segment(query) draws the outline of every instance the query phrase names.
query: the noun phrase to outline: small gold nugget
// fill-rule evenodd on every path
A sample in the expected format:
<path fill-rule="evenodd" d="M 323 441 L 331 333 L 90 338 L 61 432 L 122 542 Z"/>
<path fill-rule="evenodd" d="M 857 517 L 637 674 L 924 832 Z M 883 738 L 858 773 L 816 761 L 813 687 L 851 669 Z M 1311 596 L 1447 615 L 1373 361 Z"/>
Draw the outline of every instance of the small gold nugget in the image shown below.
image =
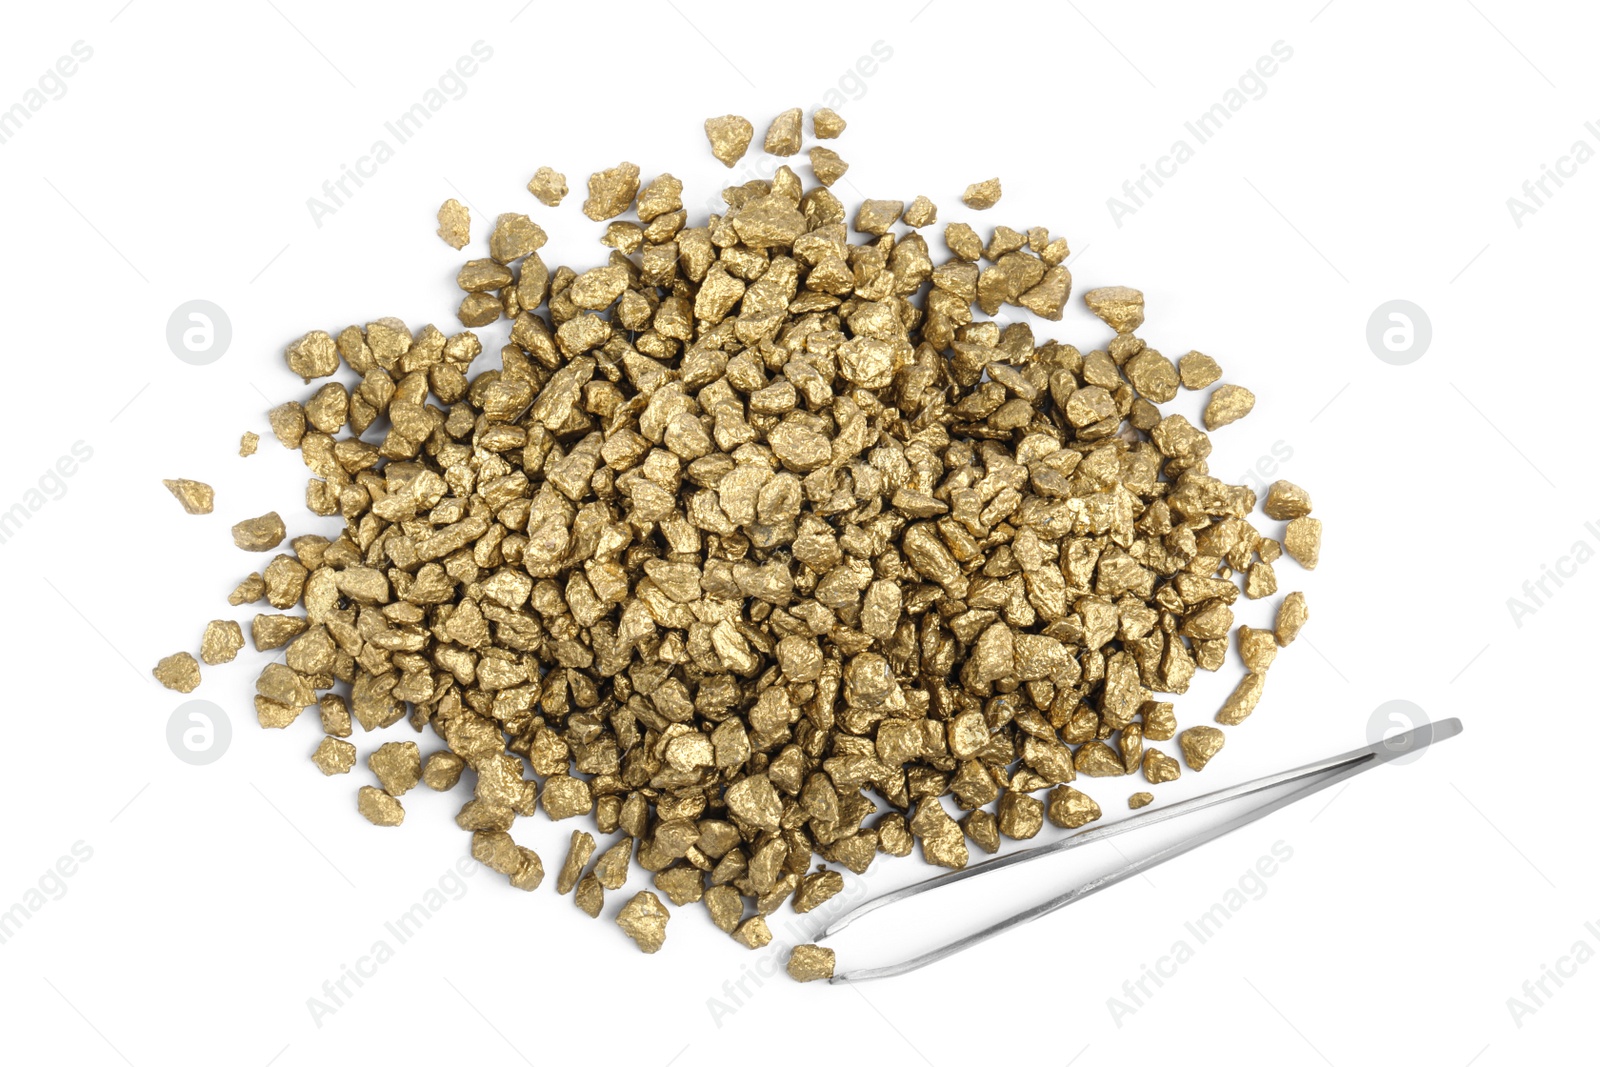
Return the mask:
<path fill-rule="evenodd" d="M 312 757 L 312 761 L 325 776 L 348 773 L 353 767 L 357 757 L 357 751 L 354 745 L 334 737 L 325 736 L 319 744 Z"/>
<path fill-rule="evenodd" d="M 846 121 L 832 109 L 824 107 L 816 110 L 812 113 L 813 132 L 818 139 L 829 139 L 836 138 L 842 134 L 846 127 Z"/>
<path fill-rule="evenodd" d="M 165 687 L 184 693 L 192 692 L 200 684 L 200 674 L 199 665 L 189 652 L 178 652 L 161 659 L 151 673 Z"/>
<path fill-rule="evenodd" d="M 1230 384 L 1226 384 L 1218 387 L 1209 399 L 1203 414 L 1203 422 L 1207 430 L 1213 430 L 1232 423 L 1246 416 L 1254 408 L 1255 396 L 1251 391 L 1241 386 Z"/>
<path fill-rule="evenodd" d="M 212 512 L 214 501 L 214 492 L 212 487 L 205 483 L 188 479 L 172 479 L 162 481 L 187 513 L 193 515 L 208 514 Z"/>
<path fill-rule="evenodd" d="M 1183 731 L 1179 736 L 1179 742 L 1185 763 L 1194 771 L 1201 771 L 1222 748 L 1225 742 L 1225 735 L 1217 728 L 1205 726 L 1196 726 Z"/>
<path fill-rule="evenodd" d="M 1310 517 L 1302 517 L 1291 520 L 1286 526 L 1283 544 L 1286 552 L 1298 563 L 1307 570 L 1315 570 L 1319 560 L 1322 531 L 1322 520 Z"/>
<path fill-rule="evenodd" d="M 1222 370 L 1213 358 L 1198 351 L 1191 351 L 1178 359 L 1178 370 L 1183 387 L 1190 390 L 1200 390 L 1212 385 L 1221 378 Z"/>
<path fill-rule="evenodd" d="M 403 822 L 405 813 L 399 801 L 395 798 L 382 790 L 372 786 L 361 786 L 358 795 L 358 809 L 361 815 L 374 825 L 387 827 L 398 826 Z"/>
<path fill-rule="evenodd" d="M 791 108 L 779 114 L 770 125 L 764 140 L 764 149 L 768 154 L 778 156 L 792 156 L 800 150 L 802 142 L 801 121 L 802 113 L 800 108 Z"/>
<path fill-rule="evenodd" d="M 470 215 L 468 209 L 458 201 L 452 198 L 443 202 L 438 211 L 437 216 L 438 225 L 437 234 L 447 244 L 457 250 L 463 249 L 470 239 Z"/>
<path fill-rule="evenodd" d="M 241 521 L 232 527 L 232 534 L 235 545 L 244 551 L 259 552 L 268 551 L 278 546 L 285 539 L 287 531 L 281 517 L 274 511 L 256 518 Z"/>
<path fill-rule="evenodd" d="M 235 620 L 214 620 L 207 624 L 202 637 L 201 648 L 201 660 L 209 665 L 216 665 L 232 661 L 245 643 L 241 627 Z"/>
<path fill-rule="evenodd" d="M 977 210 L 985 210 L 994 206 L 1001 198 L 1001 186 L 998 177 L 968 185 L 961 198 L 963 203 L 970 208 Z"/>
<path fill-rule="evenodd" d="M 547 166 L 540 166 L 527 184 L 527 190 L 546 206 L 557 207 L 569 192 L 565 175 Z"/>
<path fill-rule="evenodd" d="M 833 978 L 835 964 L 835 953 L 833 949 L 810 944 L 796 945 L 790 954 L 786 969 L 790 977 L 799 982 L 806 982 Z"/>
<path fill-rule="evenodd" d="M 1281 520 L 1293 520 L 1310 514 L 1312 510 L 1312 503 L 1308 492 L 1294 483 L 1284 480 L 1277 480 L 1269 486 L 1262 510 L 1271 518 Z"/>
<path fill-rule="evenodd" d="M 653 892 L 646 890 L 638 893 L 623 906 L 616 919 L 616 923 L 636 944 L 641 951 L 648 954 L 657 952 L 663 945 L 670 915 L 665 906 Z"/>
<path fill-rule="evenodd" d="M 1293 641 L 1308 620 L 1309 614 L 1304 593 L 1296 591 L 1288 594 L 1280 605 L 1276 619 L 1274 631 L 1276 640 L 1280 647 L 1286 647 Z"/>
<path fill-rule="evenodd" d="M 747 119 L 736 115 L 727 115 L 705 120 L 705 132 L 715 157 L 727 167 L 731 168 L 745 153 L 753 137 L 754 127 Z"/>

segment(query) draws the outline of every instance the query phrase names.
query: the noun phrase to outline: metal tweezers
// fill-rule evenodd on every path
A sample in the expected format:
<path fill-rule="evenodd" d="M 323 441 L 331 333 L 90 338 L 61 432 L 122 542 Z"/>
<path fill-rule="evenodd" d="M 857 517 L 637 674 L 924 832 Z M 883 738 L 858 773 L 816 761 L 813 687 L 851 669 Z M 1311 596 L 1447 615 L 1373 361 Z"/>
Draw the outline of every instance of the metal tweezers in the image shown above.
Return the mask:
<path fill-rule="evenodd" d="M 1152 868 L 1255 821 L 1279 809 L 1372 768 L 1416 752 L 1430 744 L 1456 736 L 1463 730 L 1460 720 L 1453 718 L 1423 725 L 1344 754 L 1246 782 L 1073 835 L 1052 843 L 1015 852 L 877 896 L 848 911 L 823 930 L 814 940 L 821 943 L 871 913 L 898 902 L 975 877 L 1155 825 L 1274 788 L 1300 783 L 1294 790 L 1262 802 L 1222 822 L 1109 873 L 1079 885 L 1054 898 L 1013 915 L 982 930 L 902 962 L 833 974 L 830 983 L 860 982 L 902 975 L 946 958 L 1014 928 L 1033 921 Z"/>

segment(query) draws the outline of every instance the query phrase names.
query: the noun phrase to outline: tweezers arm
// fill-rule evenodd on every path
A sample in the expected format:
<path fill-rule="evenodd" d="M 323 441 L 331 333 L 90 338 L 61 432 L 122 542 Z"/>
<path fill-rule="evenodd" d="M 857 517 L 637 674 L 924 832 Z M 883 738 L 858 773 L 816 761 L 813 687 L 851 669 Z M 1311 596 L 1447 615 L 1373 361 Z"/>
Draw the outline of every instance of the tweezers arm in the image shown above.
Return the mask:
<path fill-rule="evenodd" d="M 1268 790 L 1301 782 L 1298 788 L 1257 805 L 1203 831 L 965 937 L 898 964 L 837 974 L 830 981 L 837 983 L 885 978 L 918 969 L 1048 914 L 1203 845 L 1301 799 L 1366 770 L 1462 732 L 1458 718 L 1421 726 L 1364 748 L 1203 795 L 1172 806 L 1079 833 L 1047 845 L 1030 848 L 914 884 L 866 901 L 825 928 L 817 942 L 837 933 L 865 915 L 899 901 L 987 873 L 1153 825 Z"/>

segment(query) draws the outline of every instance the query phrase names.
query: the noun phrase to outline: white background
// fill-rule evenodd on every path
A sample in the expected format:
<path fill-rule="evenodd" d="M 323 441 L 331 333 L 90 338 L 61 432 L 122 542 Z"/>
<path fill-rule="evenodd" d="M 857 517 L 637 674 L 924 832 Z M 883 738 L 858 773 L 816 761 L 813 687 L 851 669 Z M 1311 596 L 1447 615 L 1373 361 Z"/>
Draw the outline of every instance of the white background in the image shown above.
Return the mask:
<path fill-rule="evenodd" d="M 0 1030 L 15 1062 L 302 1064 L 452 1057 L 499 1064 L 604 1057 L 640 1065 L 835 1056 L 949 1065 L 997 1055 L 1031 1063 L 1576 1063 L 1600 986 L 1600 964 L 1587 963 L 1519 1018 L 1507 1004 L 1583 941 L 1600 950 L 1600 884 L 1588 829 L 1593 611 L 1600 564 L 1583 564 L 1517 625 L 1506 603 L 1580 542 L 1600 548 L 1592 459 L 1593 340 L 1577 328 L 1594 296 L 1598 164 L 1583 166 L 1517 226 L 1506 201 L 1582 139 L 1599 149 L 1593 14 L 1579 5 L 1348 0 L 1200 5 L 876 3 L 354 4 L 103 1 L 9 9 L 0 43 L 0 108 L 15 104 L 79 40 L 94 54 L 1 148 L 7 391 L 0 510 L 21 502 L 76 441 L 94 450 L 0 549 L 6 605 L 7 744 L 0 906 L 45 901 L 0 948 Z M 157 658 L 197 644 L 207 618 L 250 618 L 223 598 L 257 561 L 231 547 L 229 524 L 277 507 L 297 533 L 330 528 L 300 508 L 305 469 L 267 436 L 266 408 L 307 391 L 282 365 L 282 345 L 304 332 L 392 315 L 451 328 L 457 255 L 432 234 L 438 202 L 453 195 L 472 205 L 476 239 L 499 210 L 528 211 L 552 233 L 547 262 L 595 266 L 606 251 L 578 210 L 585 175 L 624 158 L 685 179 L 690 210 L 770 163 L 729 174 L 708 155 L 701 119 L 819 105 L 832 90 L 851 128 L 835 146 L 852 164 L 843 198 L 932 196 L 945 220 L 1046 226 L 1071 238 L 1075 289 L 1130 283 L 1148 294 L 1147 341 L 1173 356 L 1199 347 L 1260 397 L 1254 414 L 1216 434 L 1215 473 L 1240 476 L 1277 445 L 1293 452 L 1277 472 L 1309 488 L 1327 528 L 1321 568 L 1278 567 L 1282 589 L 1307 589 L 1313 622 L 1274 667 L 1264 703 L 1207 771 L 1159 792 L 1160 803 L 1366 744 L 1375 708 L 1397 698 L 1466 723 L 1462 738 L 1298 805 L 1172 864 L 939 967 L 860 989 L 767 978 L 782 946 L 752 955 L 714 930 L 698 905 L 675 911 L 665 950 L 642 957 L 605 916 L 591 921 L 547 886 L 525 895 L 483 869 L 320 1027 L 306 1006 L 467 854 L 451 816 L 462 797 L 410 794 L 403 828 L 378 831 L 357 817 L 352 794 L 367 772 L 325 780 L 306 760 L 320 733 L 310 715 L 284 733 L 258 730 L 248 699 L 261 655 L 207 671 L 199 696 L 227 709 L 233 743 L 217 763 L 193 768 L 168 751 L 165 723 L 183 698 L 150 679 Z M 430 122 L 319 228 L 306 205 L 480 39 L 494 54 Z M 200 297 L 227 310 L 233 342 L 211 366 L 181 363 L 164 341 L 172 309 Z M 1365 340 L 1369 315 L 1391 298 L 1416 302 L 1432 321 L 1432 345 L 1410 366 L 1380 362 Z M 1184 131 L 1281 40 L 1293 54 L 1207 144 Z M 1216 937 L 1199 946 L 1183 925 L 1223 899 L 1278 841 L 1293 851 Z M 988 888 L 891 939 L 885 959 L 1000 913 L 1011 900 Z M 1118 226 L 1106 203 L 1182 137 L 1195 156 Z M 217 485 L 216 513 L 185 516 L 159 482 L 183 475 Z M 1195 953 L 1137 1006 L 1122 989 L 1183 939 Z M 1180 723 L 1206 722 L 1238 672 L 1234 665 L 1179 700 Z M 541 163 L 566 172 L 573 198 L 549 211 L 522 189 Z M 1078 304 L 1040 332 L 1091 348 L 1106 332 Z M 1011 894 L 1040 900 L 1090 869 L 1077 861 L 1027 875 Z M 517 828 L 554 871 L 569 830 L 541 816 Z M 958 205 L 965 184 L 999 174 L 1006 196 L 982 217 Z M 885 860 L 852 895 L 914 878 L 921 862 Z M 1086 785 L 1111 817 L 1123 817 L 1132 781 Z M 59 882 L 46 875 L 78 842 L 93 855 Z M 784 945 L 811 927 L 784 910 L 773 922 Z M 865 77 L 853 71 L 878 42 L 892 54 Z M 234 455 L 244 429 L 264 434 L 257 457 Z"/>

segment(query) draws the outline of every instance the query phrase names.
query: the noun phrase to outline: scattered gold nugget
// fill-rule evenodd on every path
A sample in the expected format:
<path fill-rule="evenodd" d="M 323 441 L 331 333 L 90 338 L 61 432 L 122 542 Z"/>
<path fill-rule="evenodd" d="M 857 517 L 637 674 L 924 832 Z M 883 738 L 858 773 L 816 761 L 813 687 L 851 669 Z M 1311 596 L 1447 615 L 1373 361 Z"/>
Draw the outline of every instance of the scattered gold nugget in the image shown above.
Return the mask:
<path fill-rule="evenodd" d="M 538 888 L 542 882 L 545 874 L 542 861 L 534 850 L 524 847 L 518 847 L 518 853 L 520 861 L 516 870 L 509 875 L 510 884 L 515 888 L 530 892 Z"/>
<path fill-rule="evenodd" d="M 842 160 L 837 152 L 819 146 L 811 149 L 808 153 L 814 175 L 825 186 L 831 186 L 848 171 L 849 164 Z"/>
<path fill-rule="evenodd" d="M 238 584 L 228 598 L 229 603 L 234 606 L 238 606 L 259 601 L 265 593 L 265 582 L 263 576 L 259 573 L 252 573 Z"/>
<path fill-rule="evenodd" d="M 588 178 L 588 196 L 583 205 L 583 214 L 595 221 L 604 221 L 622 214 L 629 209 L 639 188 L 640 169 L 636 164 L 624 162 L 615 167 L 597 172 Z"/>
<path fill-rule="evenodd" d="M 574 901 L 577 906 L 592 918 L 597 918 L 603 908 L 604 890 L 594 874 L 589 872 L 580 879 L 574 891 Z"/>
<path fill-rule="evenodd" d="M 245 643 L 241 627 L 235 620 L 213 620 L 208 623 L 202 636 L 201 649 L 201 660 L 209 665 L 216 665 L 232 661 Z"/>
<path fill-rule="evenodd" d="M 165 687 L 183 693 L 192 692 L 200 684 L 200 673 L 199 666 L 192 654 L 185 652 L 178 652 L 161 659 L 151 673 Z"/>
<path fill-rule="evenodd" d="M 402 796 L 417 784 L 421 776 L 420 752 L 415 742 L 386 742 L 368 756 L 368 765 L 378 779 L 385 792 L 395 797 Z"/>
<path fill-rule="evenodd" d="M 771 943 L 772 935 L 764 917 L 758 915 L 745 920 L 732 933 L 734 940 L 750 949 L 760 949 Z"/>
<path fill-rule="evenodd" d="M 1298 563 L 1307 570 L 1314 570 L 1319 560 L 1322 529 L 1322 520 L 1310 517 L 1294 518 L 1287 524 L 1283 541 L 1285 551 Z"/>
<path fill-rule="evenodd" d="M 1149 805 L 1154 799 L 1154 795 L 1146 790 L 1132 794 L 1128 799 L 1128 805 L 1130 809 L 1137 810 Z"/>
<path fill-rule="evenodd" d="M 1210 386 L 1221 378 L 1222 370 L 1213 358 L 1198 351 L 1191 351 L 1178 359 L 1178 369 L 1181 382 L 1184 388 L 1191 390 L 1199 390 Z"/>
<path fill-rule="evenodd" d="M 902 221 L 908 226 L 914 229 L 925 227 L 933 224 L 937 219 L 937 207 L 928 197 L 919 194 L 906 208 L 902 216 Z"/>
<path fill-rule="evenodd" d="M 260 438 L 255 432 L 246 431 L 241 436 L 238 453 L 240 457 L 248 457 L 256 453 Z"/>
<path fill-rule="evenodd" d="M 1312 510 L 1312 503 L 1308 492 L 1294 483 L 1284 480 L 1277 480 L 1269 486 L 1263 506 L 1263 510 L 1268 517 L 1279 520 L 1292 520 L 1309 515 Z"/>
<path fill-rule="evenodd" d="M 422 783 L 432 790 L 443 792 L 455 787 L 465 767 L 465 761 L 453 751 L 438 751 L 429 755 L 423 766 L 421 777 Z"/>
<path fill-rule="evenodd" d="M 835 953 L 833 949 L 810 944 L 798 945 L 791 951 L 786 968 L 790 977 L 799 982 L 806 982 L 833 978 L 835 964 Z"/>
<path fill-rule="evenodd" d="M 1224 384 L 1216 389 L 1208 401 L 1203 414 L 1203 422 L 1207 430 L 1214 430 L 1243 418 L 1254 408 L 1255 396 L 1250 390 L 1238 385 Z"/>
<path fill-rule="evenodd" d="M 745 153 L 753 137 L 754 127 L 747 119 L 736 115 L 727 115 L 708 119 L 704 123 L 705 132 L 715 157 L 727 167 L 731 168 Z"/>
<path fill-rule="evenodd" d="M 582 873 L 583 868 L 595 850 L 595 839 L 587 831 L 575 830 L 572 834 L 567 855 L 557 878 L 556 887 L 558 894 L 564 895 L 574 889 Z"/>
<path fill-rule="evenodd" d="M 1242 626 L 1237 630 L 1237 639 L 1240 656 L 1248 671 L 1255 673 L 1264 673 L 1273 663 L 1279 646 L 1272 631 Z"/>
<path fill-rule="evenodd" d="M 282 543 L 287 533 L 285 525 L 277 512 L 273 511 L 256 518 L 241 521 L 232 527 L 232 534 L 235 545 L 244 551 L 259 552 L 269 551 Z"/>
<path fill-rule="evenodd" d="M 347 773 L 354 767 L 358 752 L 354 745 L 335 737 L 325 736 L 319 744 L 312 757 L 312 761 L 325 776 Z"/>
<path fill-rule="evenodd" d="M 547 166 L 540 166 L 527 184 L 527 190 L 546 206 L 557 207 L 569 192 L 565 175 Z"/>
<path fill-rule="evenodd" d="M 1090 290 L 1084 294 L 1084 299 L 1091 312 L 1111 326 L 1120 335 L 1130 334 L 1142 324 L 1145 316 L 1144 295 L 1139 290 L 1124 286 L 1112 286 Z"/>
<path fill-rule="evenodd" d="M 636 944 L 642 952 L 649 954 L 658 951 L 663 945 L 670 914 L 657 896 L 652 892 L 647 890 L 639 892 L 625 904 L 617 916 L 616 923 Z"/>
<path fill-rule="evenodd" d="M 1258 704 L 1264 687 L 1265 675 L 1253 671 L 1247 672 L 1226 700 L 1215 716 L 1217 722 L 1227 725 L 1237 725 L 1250 716 Z M 1184 751 L 1188 759 L 1188 748 Z"/>
<path fill-rule="evenodd" d="M 1296 591 L 1288 594 L 1279 606 L 1274 629 L 1275 638 L 1280 647 L 1286 647 L 1293 641 L 1308 620 L 1309 614 L 1304 593 Z"/>
<path fill-rule="evenodd" d="M 1179 736 L 1179 742 L 1184 760 L 1191 770 L 1201 771 L 1224 745 L 1225 737 L 1221 731 L 1213 727 L 1203 726 L 1196 726 L 1183 731 Z"/>
<path fill-rule="evenodd" d="M 977 210 L 985 210 L 994 206 L 1001 199 L 1001 186 L 998 177 L 968 185 L 961 198 L 962 202 L 970 208 Z"/>
<path fill-rule="evenodd" d="M 463 249 L 470 239 L 470 214 L 467 208 L 455 199 L 451 198 L 444 201 L 438 210 L 437 217 L 438 225 L 437 234 L 446 244 L 457 250 Z"/>
<path fill-rule="evenodd" d="M 214 501 L 214 492 L 212 487 L 205 483 L 188 479 L 169 479 L 162 482 L 180 503 L 186 512 L 191 515 L 208 514 L 212 512 Z"/>
<path fill-rule="evenodd" d="M 1156 749 L 1147 749 L 1144 754 L 1142 768 L 1146 780 L 1153 784 L 1176 780 L 1181 776 L 1181 767 L 1176 759 Z"/>
<path fill-rule="evenodd" d="M 813 131 L 815 136 L 820 139 L 829 139 L 836 138 L 842 134 L 846 127 L 846 121 L 832 109 L 824 107 L 813 111 L 812 116 Z"/>
<path fill-rule="evenodd" d="M 999 801 L 997 815 L 997 825 L 1001 835 L 1017 840 L 1026 840 L 1035 837 L 1043 826 L 1045 804 L 1037 798 L 1012 790 L 1007 790 Z"/>
<path fill-rule="evenodd" d="M 1060 785 L 1049 792 L 1046 813 L 1052 824 L 1065 829 L 1076 829 L 1100 818 L 1102 813 L 1097 803 L 1091 798 L 1070 786 Z"/>
<path fill-rule="evenodd" d="M 374 825 L 387 827 L 400 826 L 404 819 L 404 811 L 399 800 L 380 789 L 372 786 L 361 786 L 358 795 L 358 809 L 361 815 Z"/>
<path fill-rule="evenodd" d="M 802 142 L 801 120 L 802 113 L 800 108 L 791 108 L 779 114 L 770 125 L 766 134 L 763 148 L 768 154 L 778 156 L 792 156 L 800 150 Z"/>

